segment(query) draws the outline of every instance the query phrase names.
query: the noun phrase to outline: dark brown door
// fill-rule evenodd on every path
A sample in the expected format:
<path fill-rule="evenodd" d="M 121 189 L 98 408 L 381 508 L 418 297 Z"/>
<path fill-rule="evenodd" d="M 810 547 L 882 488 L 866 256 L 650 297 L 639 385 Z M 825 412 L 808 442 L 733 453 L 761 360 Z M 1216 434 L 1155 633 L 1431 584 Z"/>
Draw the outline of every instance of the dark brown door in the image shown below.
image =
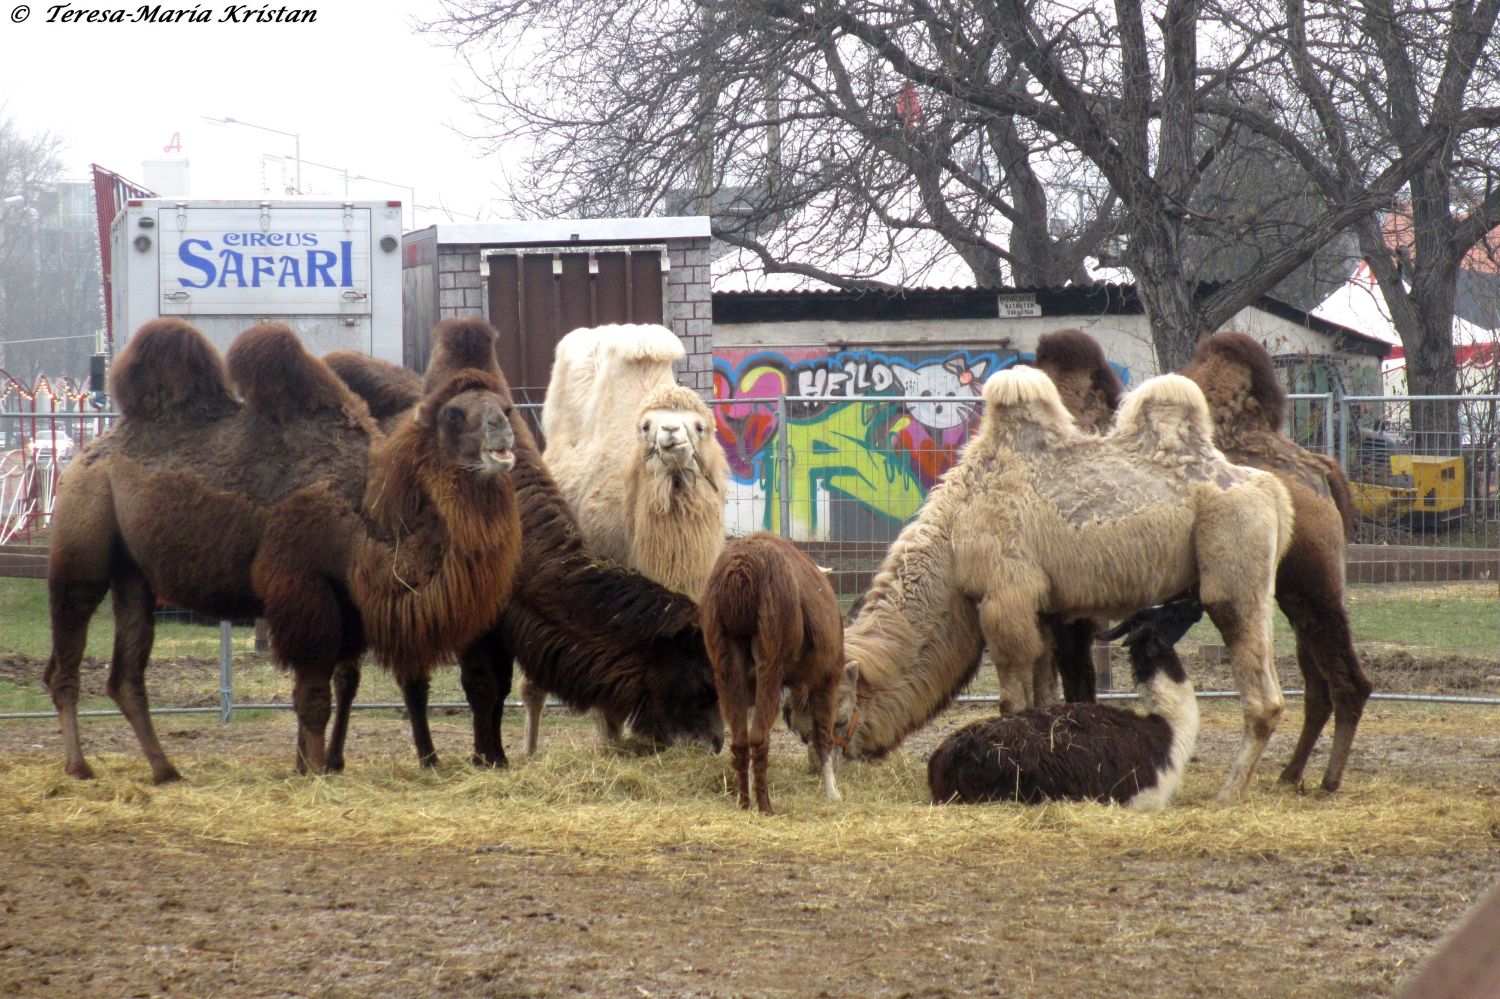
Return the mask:
<path fill-rule="evenodd" d="M 662 251 L 656 247 L 638 249 L 621 248 L 556 251 L 523 250 L 488 255 L 489 274 L 487 288 L 489 319 L 500 333 L 497 356 L 519 402 L 542 402 L 557 341 L 573 329 L 615 323 L 664 323 Z"/>

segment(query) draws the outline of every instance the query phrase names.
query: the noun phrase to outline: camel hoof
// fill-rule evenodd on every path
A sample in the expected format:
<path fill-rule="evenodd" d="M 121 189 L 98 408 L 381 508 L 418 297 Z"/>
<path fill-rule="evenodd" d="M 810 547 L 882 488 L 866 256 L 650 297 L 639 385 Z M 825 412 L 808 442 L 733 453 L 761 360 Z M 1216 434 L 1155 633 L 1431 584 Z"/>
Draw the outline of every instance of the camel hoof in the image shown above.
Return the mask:
<path fill-rule="evenodd" d="M 340 774 L 344 772 L 346 764 L 343 756 L 337 757 L 330 757 L 325 766 L 325 773 L 330 774 Z"/>
<path fill-rule="evenodd" d="M 174 767 L 169 766 L 160 773 L 153 773 L 153 782 L 157 785 L 161 785 L 183 781 L 184 779 L 180 772 Z"/>
<path fill-rule="evenodd" d="M 95 776 L 94 772 L 90 766 L 85 762 L 81 761 L 75 764 L 69 764 L 65 766 L 65 771 L 68 776 L 80 780 L 93 780 Z"/>
<path fill-rule="evenodd" d="M 830 789 L 827 795 L 827 799 L 830 801 L 842 801 L 844 796 L 836 789 Z"/>
<path fill-rule="evenodd" d="M 1221 790 L 1215 795 L 1214 802 L 1220 804 L 1235 804 L 1245 800 L 1246 796 L 1244 792 L 1229 788 L 1226 788 Z"/>
<path fill-rule="evenodd" d="M 1322 790 L 1330 794 L 1337 792 L 1341 786 L 1341 779 L 1330 779 L 1325 777 L 1321 784 Z"/>
<path fill-rule="evenodd" d="M 438 757 L 436 753 L 432 753 L 419 757 L 419 766 L 425 769 L 432 769 L 437 767 L 439 762 Z"/>
<path fill-rule="evenodd" d="M 494 769 L 508 769 L 508 760 L 503 753 L 496 756 L 486 754 L 476 753 L 471 756 L 471 762 L 475 767 Z"/>

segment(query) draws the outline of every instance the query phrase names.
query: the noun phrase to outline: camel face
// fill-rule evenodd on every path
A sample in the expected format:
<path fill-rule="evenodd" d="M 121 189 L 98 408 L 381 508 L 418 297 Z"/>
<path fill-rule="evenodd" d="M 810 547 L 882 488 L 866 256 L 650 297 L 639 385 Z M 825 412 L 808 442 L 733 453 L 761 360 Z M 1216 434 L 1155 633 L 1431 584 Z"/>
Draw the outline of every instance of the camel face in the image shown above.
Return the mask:
<path fill-rule="evenodd" d="M 660 461 L 662 470 L 675 476 L 681 476 L 690 471 L 697 471 L 700 464 L 699 451 L 704 435 L 712 431 L 701 415 L 692 411 L 670 410 L 651 410 L 643 414 L 639 429 L 647 462 Z"/>
<path fill-rule="evenodd" d="M 436 421 L 440 449 L 445 459 L 481 477 L 507 474 L 515 464 L 515 436 L 509 420 L 511 407 L 494 393 L 470 389 L 454 397 L 439 410 Z"/>

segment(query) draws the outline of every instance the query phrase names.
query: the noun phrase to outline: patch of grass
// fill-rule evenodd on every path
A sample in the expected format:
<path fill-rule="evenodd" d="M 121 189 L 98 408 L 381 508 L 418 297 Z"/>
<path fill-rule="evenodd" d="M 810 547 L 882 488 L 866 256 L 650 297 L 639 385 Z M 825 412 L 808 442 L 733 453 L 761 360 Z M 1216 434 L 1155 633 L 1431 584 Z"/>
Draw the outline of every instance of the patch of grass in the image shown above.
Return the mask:
<path fill-rule="evenodd" d="M 51 640 L 46 582 L 41 580 L 0 577 L 0 646 L 31 657 L 44 658 L 50 654 Z M 153 657 L 201 656 L 216 657 L 219 650 L 219 632 L 216 626 L 193 624 L 167 618 L 158 618 Z M 109 598 L 105 597 L 91 620 L 85 656 L 105 660 L 110 656 L 114 638 L 114 627 Z M 235 628 L 233 641 L 235 652 L 253 652 L 253 631 L 248 628 Z"/>

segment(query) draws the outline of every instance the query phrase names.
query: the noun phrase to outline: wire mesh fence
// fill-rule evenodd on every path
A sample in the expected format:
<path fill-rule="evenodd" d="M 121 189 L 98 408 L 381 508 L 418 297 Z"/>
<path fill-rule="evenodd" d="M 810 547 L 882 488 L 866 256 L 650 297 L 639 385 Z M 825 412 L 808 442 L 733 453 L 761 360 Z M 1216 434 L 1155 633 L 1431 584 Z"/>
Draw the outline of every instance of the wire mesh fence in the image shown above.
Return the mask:
<path fill-rule="evenodd" d="M 1358 646 L 1379 690 L 1388 695 L 1493 700 L 1500 697 L 1500 515 L 1496 420 L 1500 396 L 1431 398 L 1290 396 L 1285 429 L 1300 445 L 1333 457 L 1349 476 L 1359 521 L 1348 559 L 1348 603 Z M 766 530 L 791 538 L 827 568 L 846 607 L 864 591 L 897 533 L 913 518 L 944 472 L 956 464 L 980 417 L 980 399 L 964 396 L 793 397 L 713 399 L 716 428 L 731 465 L 725 516 L 731 535 Z M 201 633 L 190 654 L 164 650 L 159 637 L 152 682 L 156 704 L 215 709 L 290 705 L 290 680 L 274 669 L 246 629 L 233 629 L 228 682 L 217 674 L 217 629 L 189 619 L 175 624 Z M 3 411 L 0 430 L 31 437 L 56 426 L 74 445 L 45 459 L 32 444 L 25 503 L 8 506 L 7 536 L 44 540 L 57 472 L 85 442 L 108 427 L 108 414 L 63 410 L 44 414 Z M 1182 646 L 1200 691 L 1233 687 L 1211 626 L 1202 623 Z M 1294 692 L 1299 685 L 1294 636 L 1278 616 L 1276 646 L 1283 679 Z M 396 704 L 399 693 L 371 669 L 361 703 Z M 439 705 L 462 703 L 454 671 L 440 671 L 433 700 Z M 107 658 L 108 613 L 96 617 L 94 628 L 106 642 L 91 655 Z M 974 691 L 982 696 L 993 688 L 993 674 L 982 669 Z M 540 406 L 520 406 L 540 438 Z M 45 595 L 29 605 L 45 626 Z M 1122 681 L 1129 669 L 1117 661 L 1112 675 Z M 166 693 L 163 674 L 183 679 Z"/>

